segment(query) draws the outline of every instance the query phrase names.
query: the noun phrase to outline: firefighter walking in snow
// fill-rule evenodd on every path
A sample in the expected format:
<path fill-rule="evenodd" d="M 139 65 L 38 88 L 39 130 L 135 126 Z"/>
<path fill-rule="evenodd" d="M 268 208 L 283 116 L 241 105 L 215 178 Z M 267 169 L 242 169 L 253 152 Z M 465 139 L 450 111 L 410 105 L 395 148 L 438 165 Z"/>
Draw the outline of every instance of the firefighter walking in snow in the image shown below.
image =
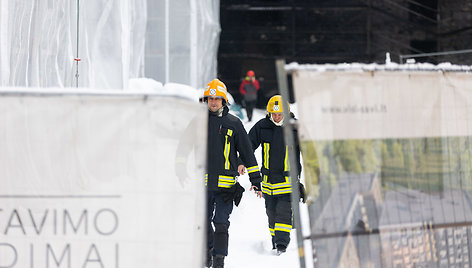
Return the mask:
<path fill-rule="evenodd" d="M 252 148 L 250 141 L 242 123 L 237 117 L 229 114 L 227 91 L 225 84 L 215 78 L 206 87 L 203 98 L 207 104 L 209 110 L 207 156 L 207 172 L 206 176 L 207 196 L 207 205 L 208 237 L 207 268 L 212 266 L 216 268 L 224 267 L 224 259 L 228 254 L 228 229 L 230 225 L 229 217 L 233 209 L 233 199 L 237 206 L 244 190 L 237 182 L 238 175 L 244 174 L 246 168 L 252 185 L 250 190 L 254 190 L 258 196 L 262 196 L 261 189 L 261 175 Z M 238 165 L 238 160 L 244 162 Z"/>
<path fill-rule="evenodd" d="M 272 242 L 273 249 L 277 249 L 278 256 L 285 251 L 290 241 L 290 234 L 292 227 L 292 219 L 291 198 L 290 194 L 292 190 L 289 172 L 288 148 L 285 144 L 283 132 L 283 123 L 289 120 L 284 119 L 282 104 L 282 97 L 279 95 L 274 95 L 269 101 L 267 105 L 267 116 L 256 123 L 249 132 L 249 136 L 251 140 L 254 150 L 262 145 L 262 166 L 261 171 L 263 179 L 262 182 L 262 190 L 265 201 L 266 210 Z M 295 153 L 297 157 L 296 162 L 298 166 L 298 174 L 297 181 L 301 171 L 300 156 L 300 151 L 297 137 L 296 140 L 294 145 Z M 300 196 L 305 203 L 305 193 L 303 184 L 299 183 Z M 294 137 L 296 137 L 298 132 L 294 129 Z M 289 112 L 290 116 L 294 118 L 294 114 Z"/>

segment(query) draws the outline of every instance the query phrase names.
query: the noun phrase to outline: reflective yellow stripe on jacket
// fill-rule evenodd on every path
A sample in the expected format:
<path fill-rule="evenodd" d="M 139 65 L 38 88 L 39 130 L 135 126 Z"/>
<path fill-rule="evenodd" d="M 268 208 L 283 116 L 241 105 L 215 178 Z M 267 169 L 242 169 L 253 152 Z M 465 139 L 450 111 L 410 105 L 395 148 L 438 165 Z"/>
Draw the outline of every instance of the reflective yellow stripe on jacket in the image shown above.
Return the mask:
<path fill-rule="evenodd" d="M 247 170 L 248 174 L 254 173 L 255 172 L 259 172 L 259 167 L 257 166 L 251 166 L 253 167 L 248 167 Z"/>
<path fill-rule="evenodd" d="M 229 128 L 225 137 L 224 157 L 225 159 L 225 169 L 228 170 L 230 169 L 230 163 L 229 158 L 231 145 L 230 141 L 228 144 L 228 137 L 231 137 L 233 133 L 233 130 L 230 129 Z"/>
<path fill-rule="evenodd" d="M 236 185 L 236 178 L 231 176 L 220 175 L 218 179 L 218 187 L 225 188 L 231 188 L 235 183 Z M 205 186 L 207 186 L 208 182 L 208 174 L 205 174 Z"/>
<path fill-rule="evenodd" d="M 268 182 L 268 176 L 264 174 L 263 179 L 263 180 L 261 184 L 262 188 L 262 192 L 267 194 L 270 195 L 287 194 L 292 192 L 291 185 L 291 181 L 290 177 L 286 176 L 285 178 L 285 182 L 272 184 Z"/>
<path fill-rule="evenodd" d="M 287 145 L 285 151 L 284 166 L 284 171 L 289 171 L 289 167 L 288 154 L 288 147 Z"/>
<path fill-rule="evenodd" d="M 268 143 L 264 143 L 263 146 L 263 157 L 264 155 L 263 163 L 263 167 L 267 169 L 269 169 L 269 156 L 270 144 Z"/>
<path fill-rule="evenodd" d="M 263 174 L 263 180 L 261 185 L 262 187 L 262 192 L 269 195 L 287 194 L 292 192 L 291 185 L 291 178 L 285 175 L 285 182 L 272 184 L 268 182 L 268 176 Z M 265 142 L 263 147 L 264 153 L 264 157 L 263 164 L 266 169 L 269 169 L 269 156 L 270 144 Z M 288 154 L 288 146 L 286 146 L 284 161 L 284 170 L 286 173 L 289 169 Z"/>
<path fill-rule="evenodd" d="M 230 176 L 220 175 L 218 179 L 218 187 L 225 188 L 231 188 L 236 182 L 236 181 L 235 177 Z"/>

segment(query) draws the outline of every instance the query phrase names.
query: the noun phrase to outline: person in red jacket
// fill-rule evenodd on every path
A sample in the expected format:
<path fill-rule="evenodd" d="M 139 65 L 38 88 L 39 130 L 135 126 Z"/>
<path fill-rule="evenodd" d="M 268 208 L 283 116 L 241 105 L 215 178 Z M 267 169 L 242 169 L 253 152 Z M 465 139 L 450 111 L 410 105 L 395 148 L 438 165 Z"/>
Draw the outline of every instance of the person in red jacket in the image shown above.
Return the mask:
<path fill-rule="evenodd" d="M 257 100 L 257 92 L 260 88 L 259 81 L 255 78 L 255 74 L 253 70 L 249 70 L 246 77 L 242 82 L 240 85 L 240 92 L 244 98 L 245 106 L 247 114 L 248 120 L 248 121 L 252 121 L 253 110 L 256 104 Z"/>

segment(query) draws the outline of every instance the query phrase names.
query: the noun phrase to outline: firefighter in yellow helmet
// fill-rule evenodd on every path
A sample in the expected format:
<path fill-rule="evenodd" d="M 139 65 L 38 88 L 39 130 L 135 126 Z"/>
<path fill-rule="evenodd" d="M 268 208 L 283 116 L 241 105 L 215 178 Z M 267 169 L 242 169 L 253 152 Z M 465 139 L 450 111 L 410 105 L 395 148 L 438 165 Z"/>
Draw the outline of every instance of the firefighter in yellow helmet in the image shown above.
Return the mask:
<path fill-rule="evenodd" d="M 252 185 L 250 189 L 255 191 L 261 197 L 261 174 L 247 133 L 240 119 L 229 113 L 226 84 L 215 78 L 205 88 L 203 99 L 207 104 L 209 110 L 207 152 L 207 172 L 206 176 L 207 198 L 208 243 L 207 260 L 206 267 L 224 267 L 224 259 L 228 254 L 228 229 L 230 225 L 229 217 L 233 209 L 233 200 L 237 206 L 245 189 L 237 183 L 238 176 L 244 174 L 246 168 Z"/>
<path fill-rule="evenodd" d="M 268 101 L 267 108 L 267 116 L 256 123 L 249 132 L 249 135 L 254 151 L 260 146 L 262 147 L 262 165 L 261 169 L 262 177 L 262 190 L 265 201 L 266 210 L 272 242 L 273 249 L 276 249 L 278 255 L 285 252 L 290 240 L 290 233 L 292 226 L 291 191 L 292 193 L 291 181 L 292 179 L 289 174 L 288 146 L 285 145 L 283 130 L 283 124 L 287 121 L 284 117 L 283 111 L 282 98 L 280 95 L 275 95 Z M 300 154 L 298 139 L 297 138 L 294 146 L 298 171 L 298 177 L 293 179 L 299 180 L 299 176 L 301 171 Z M 304 186 L 299 181 L 299 191 L 303 202 L 305 202 Z M 298 137 L 296 128 L 294 130 L 294 137 Z M 290 116 L 295 119 L 294 115 L 289 111 Z"/>

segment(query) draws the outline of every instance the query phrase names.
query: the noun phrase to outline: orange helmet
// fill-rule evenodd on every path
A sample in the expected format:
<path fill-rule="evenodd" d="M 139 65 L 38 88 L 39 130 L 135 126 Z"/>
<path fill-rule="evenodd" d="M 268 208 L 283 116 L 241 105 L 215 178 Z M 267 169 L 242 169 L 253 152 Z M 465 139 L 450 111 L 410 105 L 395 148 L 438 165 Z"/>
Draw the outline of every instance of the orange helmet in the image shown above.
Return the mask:
<path fill-rule="evenodd" d="M 228 102 L 227 93 L 227 89 L 224 83 L 222 82 L 218 79 L 213 79 L 212 81 L 208 83 L 206 87 L 204 93 L 203 98 L 205 101 L 207 97 L 216 97 L 221 98 L 226 102 Z"/>
<path fill-rule="evenodd" d="M 254 71 L 253 70 L 249 70 L 247 73 L 247 76 L 252 77 L 256 76 L 255 75 Z"/>

